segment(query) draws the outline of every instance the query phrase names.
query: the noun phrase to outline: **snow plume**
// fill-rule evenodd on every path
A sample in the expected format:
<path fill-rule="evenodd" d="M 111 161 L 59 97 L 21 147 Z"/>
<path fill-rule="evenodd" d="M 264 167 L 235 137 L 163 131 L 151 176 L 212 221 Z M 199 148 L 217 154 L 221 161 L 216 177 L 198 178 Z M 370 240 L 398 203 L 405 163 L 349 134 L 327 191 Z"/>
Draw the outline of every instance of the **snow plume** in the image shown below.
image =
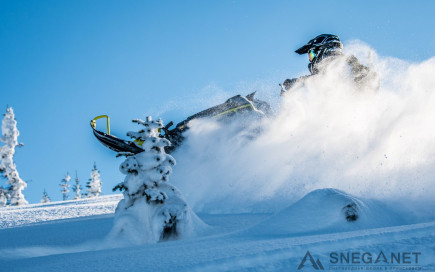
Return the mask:
<path fill-rule="evenodd" d="M 13 161 L 13 157 L 15 153 L 15 147 L 23 145 L 18 141 L 19 132 L 17 128 L 17 123 L 12 107 L 8 107 L 5 114 L 2 123 L 2 134 L 0 137 L 0 142 L 4 142 L 4 146 L 0 146 L 0 173 L 6 178 L 7 182 L 10 186 L 8 190 L 0 188 L 0 205 L 5 204 L 5 196 L 6 194 L 10 205 L 24 205 L 28 204 L 21 191 L 27 187 L 27 183 L 21 179 Z"/>
<path fill-rule="evenodd" d="M 225 125 L 211 120 L 197 120 L 193 122 L 186 141 L 174 155 L 179 158 L 173 176 L 174 183 L 185 193 L 188 201 L 197 211 L 222 212 L 275 211 L 297 200 L 310 191 L 321 188 L 336 188 L 360 196 L 400 202 L 405 206 L 412 202 L 425 201 L 431 215 L 434 207 L 435 181 L 435 58 L 412 64 L 396 59 L 380 57 L 367 46 L 360 43 L 352 43 L 346 47 L 346 54 L 354 54 L 364 64 L 377 73 L 381 80 L 379 89 L 369 85 L 356 86 L 346 64 L 341 62 L 335 62 L 322 74 L 311 77 L 302 84 L 298 84 L 275 105 L 276 115 L 255 123 L 241 133 L 240 124 Z M 260 129 L 261 133 L 253 139 L 251 133 Z M 271 86 L 271 91 L 279 95 L 279 89 Z"/>

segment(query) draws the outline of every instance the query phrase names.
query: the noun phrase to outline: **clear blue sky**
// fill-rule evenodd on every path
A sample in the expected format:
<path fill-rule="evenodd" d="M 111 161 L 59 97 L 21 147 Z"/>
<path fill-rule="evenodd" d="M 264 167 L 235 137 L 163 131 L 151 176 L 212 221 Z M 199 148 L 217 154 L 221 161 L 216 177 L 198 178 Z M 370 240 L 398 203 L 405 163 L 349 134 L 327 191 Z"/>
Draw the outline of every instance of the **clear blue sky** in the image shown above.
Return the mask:
<path fill-rule="evenodd" d="M 52 200 L 61 200 L 59 182 L 68 170 L 72 175 L 77 170 L 83 185 L 87 180 L 95 160 L 101 172 L 104 194 L 110 194 L 112 187 L 123 180 L 123 175 L 117 170 L 122 159 L 116 159 L 114 153 L 104 148 L 93 138 L 89 122 L 95 115 L 106 114 L 111 116 L 113 133 L 123 137 L 126 131 L 137 128 L 129 122 L 134 118 L 158 114 L 166 121 L 180 121 L 206 105 L 192 102 L 197 94 L 205 99 L 210 95 L 203 91 L 206 86 L 213 84 L 235 95 L 241 82 L 272 82 L 278 84 L 288 77 L 303 73 L 307 64 L 306 56 L 299 56 L 292 52 L 317 34 L 330 33 L 339 35 L 344 42 L 358 38 L 367 43 L 383 56 L 391 56 L 414 62 L 425 60 L 435 55 L 435 0 L 406 1 L 401 0 L 387 1 L 110 1 L 13 1 L 1 0 L 0 5 L 0 112 L 5 112 L 7 104 L 14 108 L 21 136 L 19 140 L 26 145 L 16 151 L 15 161 L 22 178 L 28 182 L 28 187 L 23 193 L 31 203 L 39 202 L 45 187 Z M 276 96 L 280 93 L 277 85 Z"/>

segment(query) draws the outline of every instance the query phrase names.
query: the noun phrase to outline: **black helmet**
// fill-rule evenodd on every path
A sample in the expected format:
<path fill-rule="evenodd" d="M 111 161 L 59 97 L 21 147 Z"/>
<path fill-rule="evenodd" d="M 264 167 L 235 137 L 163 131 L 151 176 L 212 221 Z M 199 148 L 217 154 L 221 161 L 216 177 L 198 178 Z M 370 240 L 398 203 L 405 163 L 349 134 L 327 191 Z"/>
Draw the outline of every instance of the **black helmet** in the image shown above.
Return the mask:
<path fill-rule="evenodd" d="M 295 51 L 297 53 L 301 55 L 307 53 L 312 49 L 316 51 L 326 48 L 337 48 L 342 49 L 342 44 L 338 36 L 330 34 L 321 34 L 316 37 L 300 48 Z"/>
<path fill-rule="evenodd" d="M 315 74 L 319 72 L 318 68 L 318 64 L 327 57 L 335 56 L 340 55 L 342 50 L 343 46 L 341 42 L 338 37 L 339 36 L 328 34 L 321 34 L 308 42 L 308 43 L 295 51 L 295 52 L 299 54 L 303 54 L 308 53 L 309 55 L 310 62 L 307 66 L 312 74 Z"/>

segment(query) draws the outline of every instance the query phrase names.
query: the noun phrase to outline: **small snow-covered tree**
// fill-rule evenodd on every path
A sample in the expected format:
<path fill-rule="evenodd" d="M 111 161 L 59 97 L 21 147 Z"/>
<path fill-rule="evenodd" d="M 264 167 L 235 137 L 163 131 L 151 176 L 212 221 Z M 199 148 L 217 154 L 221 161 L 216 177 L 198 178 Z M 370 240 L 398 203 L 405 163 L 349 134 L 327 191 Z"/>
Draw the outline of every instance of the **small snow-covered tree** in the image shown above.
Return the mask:
<path fill-rule="evenodd" d="M 48 195 L 45 189 L 44 188 L 43 196 L 40 202 L 43 203 L 49 203 L 51 200 Z"/>
<path fill-rule="evenodd" d="M 130 132 L 126 134 L 140 144 L 145 151 L 135 155 L 127 153 L 117 154 L 126 156 L 126 160 L 120 165 L 120 171 L 126 175 L 124 182 L 117 185 L 114 190 L 120 189 L 123 193 L 124 199 L 120 201 L 116 209 L 115 218 L 115 224 L 110 234 L 135 244 L 156 242 L 161 240 L 182 238 L 191 235 L 204 225 L 188 206 L 179 191 L 173 186 L 167 182 L 172 171 L 171 167 L 175 165 L 175 159 L 170 155 L 165 153 L 164 147 L 171 145 L 168 140 L 158 136 L 158 130 L 164 127 L 161 119 L 154 121 L 148 116 L 146 121 L 138 120 L 132 121 L 144 127 L 138 132 Z"/>
<path fill-rule="evenodd" d="M 2 135 L 0 138 L 0 142 L 2 142 L 6 145 L 0 147 L 0 171 L 6 179 L 9 186 L 8 191 L 9 204 L 15 206 L 28 204 L 23 195 L 21 191 L 27 187 L 27 183 L 21 179 L 15 165 L 13 161 L 13 157 L 15 153 L 15 147 L 23 145 L 18 142 L 19 131 L 18 131 L 14 113 L 12 107 L 8 107 L 4 116 L 2 123 Z"/>
<path fill-rule="evenodd" d="M 69 181 L 71 180 L 71 176 L 70 178 L 69 173 L 67 173 L 65 177 L 65 178 L 62 179 L 60 184 L 61 188 L 61 191 L 63 198 L 64 201 L 68 199 L 68 193 L 71 191 L 68 189 L 70 186 Z"/>
<path fill-rule="evenodd" d="M 79 179 L 77 175 L 77 171 L 76 173 L 75 184 L 73 187 L 73 191 L 76 193 L 76 197 L 75 195 L 74 200 L 82 198 L 81 197 L 81 193 L 80 195 L 81 187 L 79 183 Z"/>
<path fill-rule="evenodd" d="M 8 190 L 3 188 L 4 187 L 0 187 L 0 207 L 2 207 L 6 206 L 8 197 Z"/>
<path fill-rule="evenodd" d="M 91 177 L 87 183 L 87 197 L 96 197 L 100 195 L 101 193 L 102 181 L 101 183 L 100 177 L 100 173 L 96 166 L 96 164 L 94 161 L 94 167 L 91 172 L 90 177 Z"/>

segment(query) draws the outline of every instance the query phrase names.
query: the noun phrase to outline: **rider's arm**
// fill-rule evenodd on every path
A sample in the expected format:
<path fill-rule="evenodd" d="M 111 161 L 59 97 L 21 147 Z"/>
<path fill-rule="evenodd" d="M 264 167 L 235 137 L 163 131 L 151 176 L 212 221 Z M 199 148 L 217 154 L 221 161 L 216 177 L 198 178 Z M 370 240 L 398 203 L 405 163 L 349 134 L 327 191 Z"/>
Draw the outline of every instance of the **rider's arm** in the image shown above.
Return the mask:
<path fill-rule="evenodd" d="M 287 79 L 282 83 L 284 84 L 279 84 L 281 88 L 281 96 L 290 89 L 297 83 L 302 81 L 311 76 L 312 75 L 306 75 L 308 76 L 304 76 L 297 78 Z"/>

